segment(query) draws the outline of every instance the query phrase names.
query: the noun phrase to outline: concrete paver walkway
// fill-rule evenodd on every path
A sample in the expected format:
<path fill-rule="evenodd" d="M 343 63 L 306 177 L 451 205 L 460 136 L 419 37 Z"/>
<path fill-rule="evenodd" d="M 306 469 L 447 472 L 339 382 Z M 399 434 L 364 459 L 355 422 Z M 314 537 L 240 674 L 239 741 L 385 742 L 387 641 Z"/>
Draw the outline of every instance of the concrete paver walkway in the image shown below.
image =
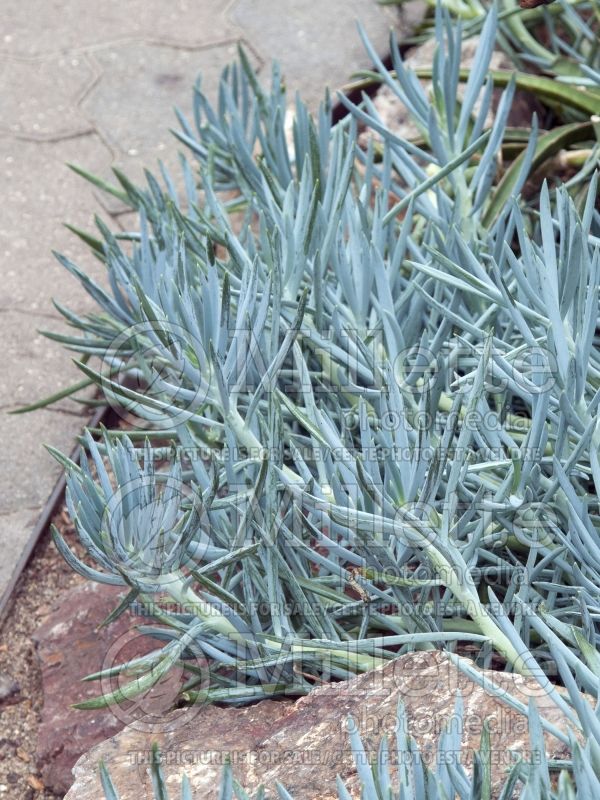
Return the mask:
<path fill-rule="evenodd" d="M 104 0 L 1 0 L 0 23 L 0 333 L 8 363 L 0 389 L 0 546 L 0 597 L 60 471 L 42 446 L 45 441 L 68 453 L 89 415 L 70 400 L 25 416 L 10 416 L 5 412 L 64 388 L 82 377 L 72 363 L 70 354 L 38 333 L 38 329 L 66 330 L 50 300 L 54 297 L 80 314 L 94 307 L 76 281 L 55 261 L 50 251 L 56 248 L 99 277 L 100 267 L 62 223 L 92 230 L 94 213 L 101 211 L 114 228 L 120 208 L 105 197 L 95 197 L 91 187 L 66 168 L 65 162 L 74 162 L 93 172 L 107 176 L 113 164 L 135 178 L 177 147 L 167 129 L 177 123 L 171 110 L 175 104 L 186 112 L 191 106 L 191 87 L 199 71 L 204 74 L 203 87 L 214 92 L 222 66 L 236 57 L 236 44 L 241 39 L 267 80 L 271 58 L 279 59 L 292 97 L 295 89 L 315 108 L 326 84 L 336 89 L 359 66 L 368 66 L 354 23 L 360 17 L 378 51 L 386 53 L 389 27 L 397 21 L 396 11 L 380 7 L 375 0 L 194 0 Z"/>

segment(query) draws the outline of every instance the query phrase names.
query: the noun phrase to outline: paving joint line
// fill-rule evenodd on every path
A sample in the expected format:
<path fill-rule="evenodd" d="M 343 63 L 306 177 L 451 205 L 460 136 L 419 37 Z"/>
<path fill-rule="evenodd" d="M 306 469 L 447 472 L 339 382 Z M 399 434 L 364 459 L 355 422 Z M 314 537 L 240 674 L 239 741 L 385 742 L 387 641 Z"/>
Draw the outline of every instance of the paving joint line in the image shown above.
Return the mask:
<path fill-rule="evenodd" d="M 92 128 L 83 128 L 79 130 L 56 134 L 48 134 L 20 133 L 13 130 L 6 129 L 0 125 L 0 134 L 4 137 L 10 137 L 20 141 L 25 141 L 43 144 L 50 144 L 77 138 L 82 138 L 97 132 Z"/>
<path fill-rule="evenodd" d="M 174 39 L 159 37 L 155 38 L 151 35 L 138 35 L 106 40 L 86 45 L 38 54 L 29 55 L 21 53 L 11 53 L 0 49 L 0 59 L 28 63 L 39 63 L 53 59 L 73 55 L 79 56 L 86 53 L 92 53 L 98 50 L 122 45 L 145 43 L 156 46 L 164 46 L 173 49 L 197 51 L 234 43 L 244 36 L 244 31 L 234 23 L 230 23 L 238 30 L 239 34 L 204 42 L 184 42 Z"/>
<path fill-rule="evenodd" d="M 88 127 L 56 134 L 19 133 L 0 125 L 0 133 L 21 141 L 45 143 L 54 143 L 96 134 L 111 151 L 112 161 L 116 160 L 116 153 L 94 121 L 83 109 L 83 104 L 106 74 L 106 70 L 94 59 L 94 54 L 111 47 L 135 44 L 144 44 L 148 46 L 163 47 L 176 50 L 200 52 L 230 45 L 243 43 L 258 61 L 260 70 L 264 65 L 264 60 L 251 41 L 246 39 L 240 29 L 240 36 L 230 36 L 207 43 L 195 44 L 188 44 L 166 38 L 157 38 L 145 36 L 129 37 L 61 51 L 50 55 L 25 56 L 0 52 L 0 58 L 8 61 L 34 64 L 52 60 L 61 56 L 66 57 L 75 55 L 81 57 L 91 72 L 90 78 L 79 92 L 71 100 L 71 106 L 79 111 L 86 120 Z"/>

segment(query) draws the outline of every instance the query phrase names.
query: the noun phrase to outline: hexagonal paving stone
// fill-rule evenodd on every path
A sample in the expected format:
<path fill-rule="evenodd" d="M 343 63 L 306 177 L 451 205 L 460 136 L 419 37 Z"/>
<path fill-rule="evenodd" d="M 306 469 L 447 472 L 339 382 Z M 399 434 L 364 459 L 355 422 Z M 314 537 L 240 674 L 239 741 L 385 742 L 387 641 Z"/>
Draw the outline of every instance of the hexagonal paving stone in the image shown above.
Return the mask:
<path fill-rule="evenodd" d="M 12 576 L 14 566 L 19 560 L 41 512 L 41 504 L 37 507 L 23 508 L 21 504 L 18 509 L 14 511 L 0 513 L 0 540 L 2 544 L 3 557 L 0 561 L 0 596 L 3 594 Z M 13 490 L 13 486 L 7 486 L 8 491 Z"/>
<path fill-rule="evenodd" d="M 68 454 L 72 451 L 77 436 L 90 417 L 89 412 L 80 416 L 56 410 L 41 409 L 25 415 L 8 415 L 3 409 L 0 419 L 0 435 L 5 446 L 5 453 L 0 471 L 0 516 L 21 509 L 42 507 L 61 473 L 61 467 L 42 445 L 49 444 Z"/>
<path fill-rule="evenodd" d="M 131 38 L 159 40 L 194 46 L 219 42 L 240 34 L 223 13 L 227 4 L 221 0 L 133 0 L 105 0 L 93 4 L 86 0 L 2 0 L 2 24 L 0 32 L 0 52 L 27 55 L 53 53 Z"/>
<path fill-rule="evenodd" d="M 191 119 L 193 86 L 200 73 L 203 89 L 215 97 L 221 72 L 226 65 L 237 58 L 236 43 L 201 49 L 178 49 L 157 45 L 137 43 L 98 50 L 95 54 L 103 75 L 84 101 L 83 107 L 101 135 L 124 154 L 136 156 L 142 153 L 153 160 L 163 157 L 168 145 L 171 149 L 174 144 L 168 129 L 178 125 L 173 109 L 176 105 L 187 117 Z"/>
<path fill-rule="evenodd" d="M 85 378 L 83 374 L 73 363 L 76 353 L 67 350 L 60 344 L 51 340 L 39 331 L 51 329 L 66 331 L 67 327 L 42 316 L 7 311 L 2 314 L 4 353 L 10 373 L 13 379 L 10 384 L 4 383 L 0 388 L 0 414 L 35 402 L 49 395 L 69 387 Z M 61 410 L 76 414 L 81 410 L 80 406 L 65 398 L 60 404 L 52 406 L 53 411 Z M 13 419 L 28 419 L 30 423 L 35 419 L 35 411 L 29 417 L 19 416 Z M 45 454 L 40 450 L 40 457 Z"/>
<path fill-rule="evenodd" d="M 3 411 L 0 415 L 0 438 L 4 445 L 3 459 L 0 465 L 0 540 L 2 544 L 2 558 L 0 562 L 0 595 L 3 593 L 45 503 L 62 471 L 60 465 L 43 447 L 43 443 L 51 444 L 66 454 L 70 453 L 76 441 L 76 437 L 90 415 L 77 416 L 57 411 L 43 409 L 24 416 L 9 416 Z"/>
<path fill-rule="evenodd" d="M 0 180 L 3 202 L 0 217 L 0 261 L 2 265 L 2 280 L 0 284 L 0 311 L 16 311 L 48 315 L 57 320 L 53 330 L 66 329 L 51 303 L 53 297 L 77 312 L 89 311 L 96 306 L 80 285 L 52 255 L 53 249 L 63 253 L 80 265 L 97 281 L 105 281 L 105 270 L 80 240 L 64 227 L 64 222 L 94 232 L 94 214 L 101 211 L 90 184 L 68 169 L 65 162 L 70 161 L 85 166 L 91 173 L 106 170 L 111 161 L 111 153 L 96 134 L 57 142 L 26 142 L 0 136 Z M 18 375 L 13 374 L 13 380 L 18 380 Z M 48 319 L 46 326 L 54 324 Z"/>
<path fill-rule="evenodd" d="M 341 2 L 307 2 L 303 0 L 279 0 L 275 14 L 272 0 L 234 0 L 228 16 L 244 31 L 244 36 L 254 43 L 262 57 L 280 61 L 291 98 L 298 89 L 304 99 L 314 110 L 322 99 L 325 85 L 335 90 L 348 81 L 351 72 L 359 68 L 371 66 L 371 62 L 365 51 L 356 28 L 356 19 L 361 20 L 376 50 L 384 55 L 387 51 L 390 28 L 399 24 L 399 17 L 394 8 L 384 8 L 374 0 L 345 0 Z"/>
<path fill-rule="evenodd" d="M 86 58 L 72 54 L 50 59 L 32 60 L 0 58 L 0 91 L 2 114 L 0 118 L 0 129 L 9 133 L 36 139 L 56 138 L 80 134 L 91 129 L 89 124 L 78 108 L 78 103 L 93 80 L 94 74 L 92 68 Z"/>
<path fill-rule="evenodd" d="M 84 101 L 83 108 L 98 131 L 115 153 L 115 164 L 134 182 L 145 184 L 144 168 L 158 175 L 157 161 L 161 159 L 177 181 L 181 174 L 177 154 L 181 150 L 187 150 L 174 137 L 170 130 L 180 128 L 173 108 L 178 107 L 191 122 L 193 87 L 198 75 L 202 74 L 202 87 L 216 101 L 219 79 L 225 66 L 237 58 L 237 43 L 201 49 L 180 49 L 140 43 L 102 49 L 96 52 L 95 56 L 102 71 L 102 77 Z M 119 213 L 125 207 L 110 195 L 97 195 L 108 213 Z M 254 67 L 258 69 L 259 63 L 247 46 L 246 53 Z M 111 183 L 116 181 L 108 168 L 100 175 Z"/>

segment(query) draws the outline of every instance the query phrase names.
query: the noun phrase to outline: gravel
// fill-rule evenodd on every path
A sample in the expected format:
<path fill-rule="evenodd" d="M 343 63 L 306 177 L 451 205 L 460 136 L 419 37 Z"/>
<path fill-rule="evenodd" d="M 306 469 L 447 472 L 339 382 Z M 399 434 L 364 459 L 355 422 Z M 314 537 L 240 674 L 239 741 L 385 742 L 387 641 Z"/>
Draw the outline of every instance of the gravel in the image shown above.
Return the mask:
<path fill-rule="evenodd" d="M 0 701 L 0 800 L 5 797 L 11 800 L 54 800 L 61 797 L 44 786 L 36 765 L 37 734 L 43 700 L 41 685 L 41 676 L 32 635 L 47 615 L 63 591 L 85 580 L 71 570 L 56 550 L 48 532 L 41 539 L 15 590 L 13 603 L 0 629 L 0 698 L 3 685 L 7 692 L 6 698 Z M 82 552 L 64 508 L 55 517 L 54 522 L 74 549 Z"/>

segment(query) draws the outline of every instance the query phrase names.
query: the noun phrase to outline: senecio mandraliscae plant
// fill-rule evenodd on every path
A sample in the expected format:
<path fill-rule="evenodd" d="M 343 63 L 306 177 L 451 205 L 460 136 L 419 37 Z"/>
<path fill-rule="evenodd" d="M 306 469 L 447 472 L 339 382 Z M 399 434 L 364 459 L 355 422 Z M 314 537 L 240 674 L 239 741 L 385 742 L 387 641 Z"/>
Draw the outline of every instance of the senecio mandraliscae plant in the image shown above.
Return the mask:
<path fill-rule="evenodd" d="M 497 43 L 520 71 L 533 64 L 541 74 L 542 80 L 537 83 L 538 90 L 552 92 L 552 85 L 546 78 L 551 76 L 555 79 L 556 99 L 563 97 L 562 107 L 555 104 L 554 109 L 559 116 L 578 114 L 578 97 L 569 98 L 567 87 L 576 88 L 576 95 L 582 89 L 592 90 L 587 101 L 600 98 L 600 49 L 598 45 L 600 22 L 597 5 L 594 0 L 519 0 L 500 0 L 499 9 Z M 454 16 L 463 20 L 463 34 L 470 37 L 481 30 L 490 4 L 476 0 L 443 0 L 444 7 Z M 421 43 L 434 34 L 435 24 L 430 10 L 409 43 Z M 524 85 L 536 86 L 536 77 L 523 74 Z M 383 4 L 402 4 L 405 0 L 378 0 Z M 434 0 L 429 1 L 430 8 L 435 8 Z"/>
<path fill-rule="evenodd" d="M 53 451 L 67 471 L 67 506 L 88 557 L 79 559 L 55 529 L 56 545 L 73 568 L 92 580 L 123 586 L 128 592 L 111 619 L 131 607 L 154 621 L 139 628 L 164 644 L 145 656 L 101 671 L 90 678 L 132 680 L 79 706 L 93 708 L 134 699 L 176 666 L 188 671 L 179 698 L 186 702 L 240 702 L 310 691 L 316 681 L 345 679 L 415 649 L 444 648 L 477 682 L 481 674 L 458 656 L 468 654 L 481 666 L 500 665 L 536 678 L 597 755 L 600 721 L 581 691 L 598 698 L 600 559 L 598 527 L 600 362 L 597 338 L 600 218 L 596 208 L 597 180 L 586 165 L 586 196 L 578 210 L 565 186 L 542 187 L 537 205 L 520 202 L 519 193 L 536 166 L 536 122 L 525 150 L 506 170 L 498 159 L 516 83 L 508 79 L 488 129 L 494 84 L 488 73 L 498 18 L 491 8 L 459 103 L 461 28 L 438 6 L 431 92 L 406 67 L 392 41 L 393 76 L 372 52 L 379 76 L 406 105 L 420 133 L 419 141 L 403 141 L 384 125 L 367 95 L 335 126 L 328 97 L 313 120 L 298 98 L 291 134 L 286 138 L 286 98 L 276 66 L 270 94 L 261 88 L 245 57 L 224 72 L 214 107 L 197 85 L 193 126 L 181 116 L 179 136 L 194 161 L 181 155 L 184 198 L 164 168 L 141 189 L 117 171 L 118 187 L 85 175 L 139 214 L 139 232 L 115 235 L 98 220 L 101 239 L 79 232 L 107 268 L 108 290 L 95 283 L 68 258 L 58 256 L 98 303 L 98 313 L 82 317 L 56 304 L 78 335 L 48 334 L 83 356 L 79 364 L 87 378 L 75 388 L 97 383 L 113 408 L 128 415 L 128 429 L 86 433 L 80 465 Z M 383 144 L 358 147 L 358 126 L 369 128 Z M 570 739 L 541 721 L 567 744 Z"/>

